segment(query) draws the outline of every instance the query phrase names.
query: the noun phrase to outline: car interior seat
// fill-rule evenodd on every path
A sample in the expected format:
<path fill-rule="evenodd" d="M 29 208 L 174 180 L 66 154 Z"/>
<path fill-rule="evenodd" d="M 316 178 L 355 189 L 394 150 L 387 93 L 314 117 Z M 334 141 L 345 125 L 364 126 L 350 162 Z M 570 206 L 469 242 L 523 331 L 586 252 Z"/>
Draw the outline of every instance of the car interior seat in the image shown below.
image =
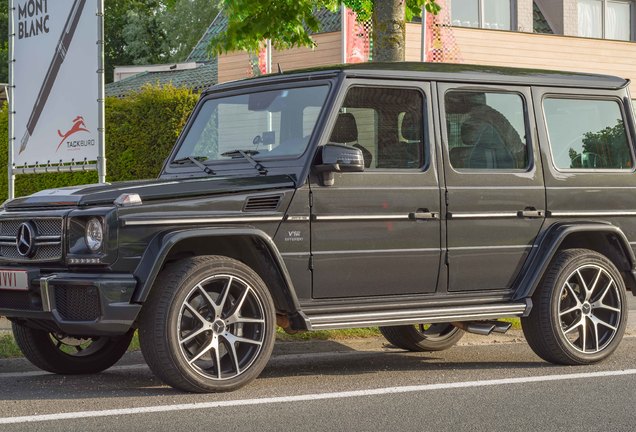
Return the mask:
<path fill-rule="evenodd" d="M 358 143 L 358 130 L 356 121 L 354 115 L 350 113 L 340 113 L 338 117 L 330 138 L 330 142 L 342 144 L 350 145 L 361 150 L 363 154 L 365 168 L 370 168 L 372 161 L 372 155 L 370 151 Z"/>

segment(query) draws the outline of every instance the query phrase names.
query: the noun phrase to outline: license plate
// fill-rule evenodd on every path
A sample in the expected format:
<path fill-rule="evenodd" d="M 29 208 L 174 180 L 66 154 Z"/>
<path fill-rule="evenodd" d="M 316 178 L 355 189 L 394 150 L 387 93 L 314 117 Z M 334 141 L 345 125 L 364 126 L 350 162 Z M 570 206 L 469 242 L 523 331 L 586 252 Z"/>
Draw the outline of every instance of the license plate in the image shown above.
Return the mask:
<path fill-rule="evenodd" d="M 0 289 L 9 290 L 25 291 L 29 289 L 29 282 L 28 275 L 27 271 L 23 270 L 14 270 L 0 269 Z"/>

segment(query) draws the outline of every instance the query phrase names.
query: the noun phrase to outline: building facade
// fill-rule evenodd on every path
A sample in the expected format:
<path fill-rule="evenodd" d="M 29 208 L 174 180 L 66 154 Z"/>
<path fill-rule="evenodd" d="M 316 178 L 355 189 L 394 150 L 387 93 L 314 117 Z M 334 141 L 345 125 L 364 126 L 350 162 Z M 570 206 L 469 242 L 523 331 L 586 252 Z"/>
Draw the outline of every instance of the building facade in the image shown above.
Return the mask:
<path fill-rule="evenodd" d="M 409 23 L 406 29 L 406 61 L 434 60 L 474 64 L 608 74 L 636 80 L 636 0 L 437 0 L 443 7 L 442 12 L 436 17 Z M 208 48 L 210 40 L 227 26 L 227 20 L 221 12 L 212 23 L 186 61 L 188 67 L 173 65 L 168 68 L 133 67 L 121 69 L 122 75 L 133 75 L 107 86 L 107 94 L 121 96 L 147 83 L 185 85 L 198 90 L 217 83 L 241 79 L 258 73 L 254 56 L 244 52 L 236 52 L 211 57 Z M 321 25 L 321 31 L 313 36 L 317 47 L 271 51 L 272 70 L 290 70 L 346 62 L 347 38 L 353 33 L 341 11 L 334 13 L 324 10 L 316 13 Z M 448 56 L 430 56 L 432 50 L 453 53 Z M 135 70 L 143 73 L 134 76 Z"/>
<path fill-rule="evenodd" d="M 457 53 L 456 60 L 460 63 L 560 70 L 617 75 L 634 81 L 636 77 L 636 0 L 446 0 L 442 2 L 447 16 L 441 23 L 448 35 L 442 43 L 451 44 Z M 333 25 L 342 21 L 339 15 L 331 19 L 329 30 L 315 35 L 316 48 L 297 48 L 272 52 L 272 64 L 286 70 L 339 63 L 343 61 L 345 43 L 341 25 Z M 243 78 L 248 75 L 249 54 L 238 52 L 218 56 L 218 81 L 222 82 Z M 422 50 L 432 49 L 423 45 L 422 22 L 407 23 L 406 61 L 422 61 Z M 431 31 L 430 25 L 425 25 L 425 31 Z"/>

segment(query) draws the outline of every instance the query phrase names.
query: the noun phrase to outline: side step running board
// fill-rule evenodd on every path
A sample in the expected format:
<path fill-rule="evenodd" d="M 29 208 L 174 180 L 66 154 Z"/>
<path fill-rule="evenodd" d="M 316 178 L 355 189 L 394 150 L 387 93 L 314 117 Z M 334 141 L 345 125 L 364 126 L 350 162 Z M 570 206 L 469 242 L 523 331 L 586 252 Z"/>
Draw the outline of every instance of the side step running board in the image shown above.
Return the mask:
<path fill-rule="evenodd" d="M 349 328 L 375 326 L 391 326 L 424 323 L 456 322 L 467 321 L 480 321 L 505 317 L 513 317 L 522 316 L 525 312 L 527 307 L 526 303 L 506 303 L 475 306 L 416 309 L 409 309 L 396 311 L 368 312 L 336 314 L 309 315 L 306 319 L 308 330 Z M 506 331 L 497 327 L 493 321 L 493 331 Z"/>

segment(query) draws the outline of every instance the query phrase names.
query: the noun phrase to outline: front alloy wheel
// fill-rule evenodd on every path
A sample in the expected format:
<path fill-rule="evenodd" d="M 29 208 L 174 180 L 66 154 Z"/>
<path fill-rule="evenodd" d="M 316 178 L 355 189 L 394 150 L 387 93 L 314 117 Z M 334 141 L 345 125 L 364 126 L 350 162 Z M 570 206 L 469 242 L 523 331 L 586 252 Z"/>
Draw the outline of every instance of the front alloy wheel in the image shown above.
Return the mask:
<path fill-rule="evenodd" d="M 275 313 L 271 295 L 262 279 L 245 264 L 230 258 L 218 256 L 204 256 L 183 260 L 164 269 L 158 277 L 149 300 L 143 310 L 139 329 L 142 352 L 152 371 L 167 384 L 182 390 L 194 392 L 207 392 L 230 391 L 245 385 L 258 376 L 270 358 L 275 336 Z"/>
<path fill-rule="evenodd" d="M 208 278 L 195 285 L 182 303 L 178 319 L 178 332 L 180 352 L 186 362 L 191 365 L 194 371 L 211 380 L 225 380 L 237 377 L 249 368 L 257 358 L 262 348 L 265 331 L 265 316 L 262 302 L 248 282 L 241 278 L 227 274 L 220 274 Z"/>

